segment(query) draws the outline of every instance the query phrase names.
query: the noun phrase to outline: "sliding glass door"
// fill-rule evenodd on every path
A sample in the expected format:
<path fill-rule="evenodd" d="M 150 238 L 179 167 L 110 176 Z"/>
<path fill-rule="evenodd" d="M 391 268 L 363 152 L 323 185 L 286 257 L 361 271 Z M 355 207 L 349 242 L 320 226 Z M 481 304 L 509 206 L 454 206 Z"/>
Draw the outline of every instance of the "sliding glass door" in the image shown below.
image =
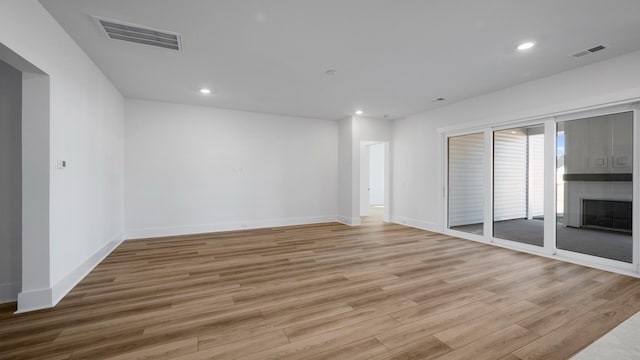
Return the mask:
<path fill-rule="evenodd" d="M 557 125 L 557 184 L 556 245 L 558 249 L 631 263 L 633 251 L 633 239 L 632 234 L 633 210 L 633 111 L 560 122 Z"/>
<path fill-rule="evenodd" d="M 484 235 L 484 133 L 479 133 L 448 137 L 448 145 L 448 225 L 449 229 L 480 235 Z"/>
<path fill-rule="evenodd" d="M 493 149 L 493 237 L 543 247 L 544 241 L 544 124 L 506 129 L 494 132 Z"/>
<path fill-rule="evenodd" d="M 463 135 L 444 133 L 446 160 L 445 164 L 446 230 L 449 234 L 500 245 L 612 269 L 640 272 L 640 236 L 634 231 L 640 220 L 640 208 L 634 188 L 638 187 L 638 176 L 634 167 L 639 151 L 635 142 L 638 108 L 632 104 L 613 107 L 519 123 L 513 126 L 485 127 Z"/>

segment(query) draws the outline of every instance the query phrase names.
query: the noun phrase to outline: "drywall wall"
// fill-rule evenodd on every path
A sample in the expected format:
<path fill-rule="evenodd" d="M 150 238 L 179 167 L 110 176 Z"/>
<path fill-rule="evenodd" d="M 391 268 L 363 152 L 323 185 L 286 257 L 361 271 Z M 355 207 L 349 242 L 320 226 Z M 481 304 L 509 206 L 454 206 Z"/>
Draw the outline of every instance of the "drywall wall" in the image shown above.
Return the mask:
<path fill-rule="evenodd" d="M 384 195 L 385 171 L 384 167 L 385 163 L 385 144 L 380 143 L 371 145 L 368 147 L 369 167 L 368 166 L 369 174 L 368 181 L 369 179 L 369 198 L 368 202 L 372 205 L 379 205 L 384 204 Z"/>
<path fill-rule="evenodd" d="M 640 98 L 640 51 L 618 57 L 471 99 L 395 121 L 393 129 L 393 220 L 397 222 L 437 231 L 443 230 L 443 204 L 444 194 L 441 179 L 442 152 L 437 128 L 446 128 L 478 126 L 483 124 L 500 123 L 585 108 L 593 106 Z"/>
<path fill-rule="evenodd" d="M 359 161 L 360 165 L 360 169 L 359 180 L 360 178 L 359 186 L 360 196 L 359 213 L 361 217 L 369 215 L 370 201 L 369 189 L 370 187 L 370 168 L 369 146 L 371 145 L 364 142 L 360 142 L 360 157 Z"/>
<path fill-rule="evenodd" d="M 354 190 L 353 183 L 354 175 L 353 171 L 354 163 L 354 154 L 353 149 L 354 145 L 353 132 L 353 124 L 354 120 L 351 116 L 339 121 L 338 148 L 338 216 L 338 221 L 350 225 L 355 225 L 359 224 L 359 214 L 354 215 L 354 212 L 357 212 L 358 206 L 354 206 L 352 193 Z"/>
<path fill-rule="evenodd" d="M 128 99 L 126 103 L 125 187 L 125 221 L 127 238 L 135 238 L 218 231 L 320 222 L 335 221 L 337 212 L 337 173 L 338 123 L 334 121 L 301 118 Z"/>
<path fill-rule="evenodd" d="M 50 15 L 37 0 L 8 0 L 3 2 L 0 14 L 0 43 L 48 75 L 49 105 L 49 128 L 43 126 L 39 129 L 49 142 L 49 158 L 47 169 L 29 169 L 30 173 L 49 173 L 48 236 L 41 236 L 23 252 L 23 289 L 18 302 L 19 312 L 53 305 L 65 294 L 122 239 L 123 225 L 123 98 L 114 86 Z M 55 169 L 55 160 L 66 160 L 66 169 Z M 25 83 L 39 81 L 34 78 L 26 78 Z M 45 253 L 50 252 L 44 259 L 34 260 Z M 25 184 L 34 179 L 22 177 Z M 23 230 L 30 226 L 24 222 Z M 38 250 L 41 254 L 32 254 Z"/>
<path fill-rule="evenodd" d="M 17 62 L 24 67 L 22 79 L 22 238 L 22 290 L 18 296 L 18 309 L 22 311 L 50 306 L 54 303 L 51 279 L 50 224 L 50 162 L 50 78 L 38 69 L 28 69 L 34 65 L 23 59 Z"/>
<path fill-rule="evenodd" d="M 16 300 L 21 287 L 21 257 L 22 235 L 22 198 L 21 134 L 22 100 L 22 73 L 5 62 L 0 61 L 0 167 L 0 218 L 0 303 Z"/>

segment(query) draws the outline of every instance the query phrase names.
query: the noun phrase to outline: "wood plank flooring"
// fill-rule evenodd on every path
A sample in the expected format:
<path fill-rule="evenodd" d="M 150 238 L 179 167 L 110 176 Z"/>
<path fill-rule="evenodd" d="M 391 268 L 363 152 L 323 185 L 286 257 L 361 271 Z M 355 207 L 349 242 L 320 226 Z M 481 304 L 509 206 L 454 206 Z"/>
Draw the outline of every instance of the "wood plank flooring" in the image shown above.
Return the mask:
<path fill-rule="evenodd" d="M 246 360 L 283 359 L 474 359 L 547 360 L 568 358 L 640 310 L 640 280 L 628 277 L 393 224 L 371 222 L 355 228 L 335 223 L 131 241 L 123 243 L 53 309 L 13 316 L 14 305 L 0 305 L 0 359 L 242 359 Z"/>

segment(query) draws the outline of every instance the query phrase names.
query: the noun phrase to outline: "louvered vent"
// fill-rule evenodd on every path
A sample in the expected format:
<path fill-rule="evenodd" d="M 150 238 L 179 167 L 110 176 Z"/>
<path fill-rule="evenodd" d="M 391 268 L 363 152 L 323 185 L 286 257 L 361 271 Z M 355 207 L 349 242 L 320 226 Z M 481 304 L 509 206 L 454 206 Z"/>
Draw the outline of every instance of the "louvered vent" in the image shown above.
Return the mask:
<path fill-rule="evenodd" d="M 181 51 L 181 36 L 180 34 L 138 25 L 126 23 L 104 18 L 94 17 L 99 27 L 108 38 L 159 47 L 174 50 Z"/>
<path fill-rule="evenodd" d="M 603 45 L 600 45 L 584 50 L 576 53 L 572 55 L 572 57 L 577 58 L 594 53 L 605 49 L 607 48 Z"/>

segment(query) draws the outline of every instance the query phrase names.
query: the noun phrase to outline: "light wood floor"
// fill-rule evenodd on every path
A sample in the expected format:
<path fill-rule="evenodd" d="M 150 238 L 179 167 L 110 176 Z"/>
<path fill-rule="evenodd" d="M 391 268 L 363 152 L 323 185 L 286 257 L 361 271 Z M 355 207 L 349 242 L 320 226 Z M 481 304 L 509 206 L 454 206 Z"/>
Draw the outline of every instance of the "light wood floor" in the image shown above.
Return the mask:
<path fill-rule="evenodd" d="M 360 227 L 326 224 L 124 242 L 54 309 L 13 316 L 14 305 L 0 307 L 0 358 L 5 359 L 260 359 L 475 359 L 567 359 L 640 309 L 640 280 L 410 228 L 371 222 Z"/>

